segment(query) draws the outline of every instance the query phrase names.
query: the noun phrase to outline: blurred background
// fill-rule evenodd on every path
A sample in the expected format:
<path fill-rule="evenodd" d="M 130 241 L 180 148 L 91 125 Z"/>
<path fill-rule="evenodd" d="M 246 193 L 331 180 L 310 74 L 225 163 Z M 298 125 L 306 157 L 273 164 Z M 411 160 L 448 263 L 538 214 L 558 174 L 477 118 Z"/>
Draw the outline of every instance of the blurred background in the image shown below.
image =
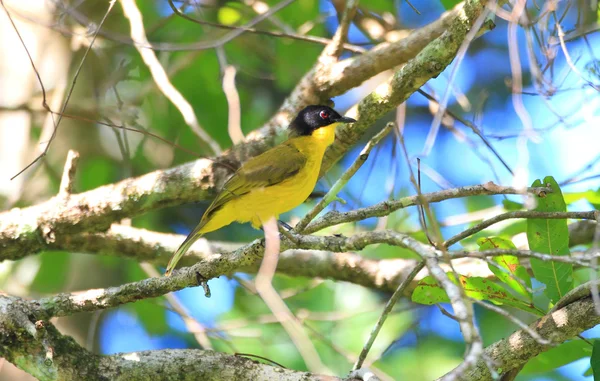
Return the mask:
<path fill-rule="evenodd" d="M 428 155 L 426 141 L 438 106 L 415 92 L 404 105 L 375 124 L 363 143 L 390 120 L 401 122 L 412 166 L 420 157 L 423 192 L 492 181 L 504 185 L 526 185 L 552 174 L 569 197 L 569 210 L 591 210 L 597 205 L 584 195 L 597 194 L 600 184 L 600 60 L 599 14 L 597 1 L 526 2 L 531 29 L 513 28 L 501 16 L 493 19 L 496 28 L 473 41 L 464 57 L 422 88 L 439 99 L 448 96 L 448 109 L 477 125 L 499 155 L 493 154 L 475 133 L 454 119 L 446 117 Z M 66 112 L 79 118 L 64 118 L 46 156 L 15 179 L 9 180 L 45 149 L 53 132 L 53 119 L 42 107 L 43 93 L 22 45 L 4 11 L 0 9 L 0 208 L 4 210 L 36 204 L 56 195 L 68 149 L 81 153 L 74 191 L 80 192 L 196 159 L 191 153 L 141 133 L 114 129 L 100 123 L 121 125 L 155 134 L 202 156 L 212 156 L 212 148 L 198 138 L 174 106 L 157 87 L 129 36 L 129 24 L 118 1 L 103 25 L 81 69 Z M 215 48 L 203 48 L 201 41 L 216 41 L 231 31 L 196 24 L 173 14 L 167 0 L 137 1 L 149 41 L 156 43 L 154 51 L 175 87 L 191 105 L 200 125 L 223 150 L 233 145 L 227 127 L 230 104 L 223 89 L 223 75 L 233 67 L 244 135 L 266 122 L 317 59 L 324 45 L 246 32 Z M 188 289 L 175 293 L 178 309 L 162 297 L 103 311 L 56 319 L 58 328 L 92 351 L 107 354 L 153 349 L 210 347 L 220 351 L 263 356 L 291 369 L 307 369 L 295 346 L 251 285 L 253 276 L 241 273 L 229 279 L 223 277 L 209 281 L 213 297 L 205 299 L 203 289 Z M 325 365 L 336 375 L 346 376 L 390 295 L 347 283 L 276 275 L 274 285 L 291 310 L 299 317 Z M 59 111 L 109 2 L 81 0 L 4 1 L 37 67 L 50 108 Z M 366 362 L 385 380 L 433 380 L 458 365 L 464 353 L 464 343 L 456 322 L 442 315 L 438 308 L 412 304 L 406 300 L 399 303 L 377 339 Z M 150 269 L 128 259 L 63 252 L 47 252 L 15 262 L 0 262 L 0 284 L 3 292 L 24 297 L 38 297 L 59 292 L 115 286 L 149 277 Z M 393 133 L 382 142 L 340 195 L 347 204 L 334 203 L 328 209 L 348 210 L 415 193 L 410 184 L 407 163 Z M 395 1 L 371 0 L 359 4 L 359 19 L 350 27 L 349 42 L 366 48 L 433 21 L 457 2 L 450 0 Z M 330 38 L 338 26 L 338 11 L 345 3 L 337 0 L 296 0 L 255 26 L 262 29 Z M 591 348 L 582 341 L 572 341 L 567 349 L 553 350 L 531 361 L 518 376 L 520 380 L 587 380 Z M 478 197 L 446 201 L 432 206 L 447 238 L 481 219 L 500 213 L 510 201 L 523 202 L 519 197 Z M 226 25 L 243 25 L 272 8 L 278 1 L 174 1 L 192 17 Z M 130 225 L 155 231 L 187 234 L 199 220 L 208 202 L 163 209 L 133 218 Z M 406 209 L 384 218 L 336 227 L 326 231 L 347 233 L 384 226 L 421 236 L 416 209 Z M 476 308 L 478 323 L 486 346 L 516 330 L 512 323 L 490 311 Z M 334 100 L 337 111 L 345 112 L 393 73 L 385 72 Z M 206 236 L 211 239 L 245 244 L 263 234 L 245 225 L 233 225 Z M 359 144 L 318 183 L 317 191 L 326 191 L 364 146 Z M 407 251 L 381 245 L 368 247 L 360 255 L 379 259 L 411 256 Z M 26 380 L 32 378 L 4 361 L 0 374 L 2 380 Z M 524 221 L 509 221 L 486 232 L 524 231 Z M 283 216 L 291 225 L 311 207 L 312 201 Z M 512 85 L 516 71 L 523 73 L 523 93 L 513 94 Z M 562 27 L 570 57 L 566 57 L 557 37 Z M 181 310 L 186 310 L 201 335 L 184 322 Z M 583 335 L 594 339 L 600 332 L 593 330 Z M 461 243 L 467 247 L 474 244 L 476 236 Z"/>

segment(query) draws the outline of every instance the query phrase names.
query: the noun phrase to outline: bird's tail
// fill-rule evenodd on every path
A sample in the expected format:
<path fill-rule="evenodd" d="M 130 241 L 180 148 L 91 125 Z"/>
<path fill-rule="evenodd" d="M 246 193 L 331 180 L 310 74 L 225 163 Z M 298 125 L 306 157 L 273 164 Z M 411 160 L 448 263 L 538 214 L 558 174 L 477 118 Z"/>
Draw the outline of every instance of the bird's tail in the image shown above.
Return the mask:
<path fill-rule="evenodd" d="M 178 262 L 188 250 L 202 235 L 202 233 L 198 231 L 201 230 L 197 228 L 188 235 L 184 241 L 172 256 L 167 265 L 165 273 L 165 276 L 170 276 L 175 268 Z"/>

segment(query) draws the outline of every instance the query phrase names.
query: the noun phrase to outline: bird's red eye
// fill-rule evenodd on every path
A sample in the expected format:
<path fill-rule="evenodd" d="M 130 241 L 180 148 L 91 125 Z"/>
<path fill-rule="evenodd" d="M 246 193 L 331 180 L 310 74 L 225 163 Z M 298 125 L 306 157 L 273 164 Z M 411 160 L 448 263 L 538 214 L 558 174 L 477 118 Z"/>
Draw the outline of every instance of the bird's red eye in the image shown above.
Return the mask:
<path fill-rule="evenodd" d="M 319 116 L 323 119 L 328 119 L 329 117 L 329 113 L 326 111 L 321 111 L 319 114 Z"/>

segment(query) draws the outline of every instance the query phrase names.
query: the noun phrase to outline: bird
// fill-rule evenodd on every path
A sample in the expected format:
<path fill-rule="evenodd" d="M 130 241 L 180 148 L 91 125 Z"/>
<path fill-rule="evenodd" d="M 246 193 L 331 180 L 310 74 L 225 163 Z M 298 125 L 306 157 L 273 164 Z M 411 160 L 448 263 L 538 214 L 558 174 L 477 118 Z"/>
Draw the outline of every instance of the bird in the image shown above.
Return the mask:
<path fill-rule="evenodd" d="M 321 105 L 309 105 L 300 111 L 288 126 L 288 139 L 263 153 L 248 160 L 229 178 L 203 215 L 199 223 L 191 232 L 172 256 L 167 265 L 165 275 L 170 276 L 178 262 L 197 239 L 206 233 L 217 230 L 234 222 L 244 223 L 249 221 L 256 230 L 271 217 L 278 219 L 279 215 L 292 209 L 303 203 L 313 190 L 317 182 L 325 149 L 334 142 L 336 126 L 341 123 L 355 123 L 355 119 L 341 115 L 329 106 Z"/>

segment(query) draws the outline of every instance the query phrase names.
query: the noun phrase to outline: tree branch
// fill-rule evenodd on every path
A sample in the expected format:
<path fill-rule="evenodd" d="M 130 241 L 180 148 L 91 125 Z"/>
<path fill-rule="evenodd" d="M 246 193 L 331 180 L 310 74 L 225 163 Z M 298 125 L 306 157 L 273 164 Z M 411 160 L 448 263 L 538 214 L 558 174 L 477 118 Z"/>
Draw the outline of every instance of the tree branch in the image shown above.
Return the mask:
<path fill-rule="evenodd" d="M 574 337 L 584 331 L 600 324 L 600 317 L 595 312 L 593 300 L 589 297 L 578 300 L 537 320 L 529 326 L 542 337 L 550 341 L 550 344 L 542 344 L 523 330 L 519 330 L 510 336 L 491 345 L 484 350 L 484 355 L 493 359 L 495 366 L 499 373 L 503 374 L 526 363 L 538 354 L 547 350 Z M 479 360 L 475 367 L 462 376 L 460 380 L 475 380 L 479 381 L 494 380 L 483 360 Z"/>
<path fill-rule="evenodd" d="M 480 259 L 501 255 L 514 255 L 520 257 L 559 261 L 590 266 L 589 261 L 591 257 L 575 256 L 556 256 L 524 250 L 505 250 L 497 249 L 478 252 L 451 252 L 448 256 L 426 244 L 420 242 L 408 235 L 389 230 L 358 233 L 350 237 L 334 237 L 292 235 L 292 240 L 282 237 L 281 242 L 281 252 L 277 271 L 282 275 L 314 277 L 344 281 L 375 289 L 393 292 L 407 277 L 418 261 L 410 259 L 376 260 L 364 258 L 360 255 L 348 253 L 349 250 L 360 250 L 370 245 L 383 243 L 408 249 L 426 259 L 442 262 L 439 266 L 443 272 L 450 271 L 447 261 L 451 260 L 456 271 L 463 275 L 493 278 L 486 262 L 469 258 Z M 264 251 L 264 240 L 256 240 L 229 253 L 208 254 L 193 247 L 189 254 L 182 259 L 183 264 L 194 264 L 176 271 L 172 277 L 151 278 L 114 287 L 69 294 L 60 294 L 39 300 L 37 304 L 46 317 L 63 316 L 113 307 L 147 298 L 156 297 L 188 287 L 193 287 L 209 280 L 223 275 L 227 276 L 239 271 L 257 273 Z M 130 241 L 123 235 L 129 229 L 134 236 L 138 229 L 120 227 L 121 235 L 112 238 L 133 256 L 138 251 L 155 263 L 162 265 L 166 263 L 173 248 L 177 246 L 177 240 L 172 239 L 171 247 L 164 246 L 160 241 L 161 233 L 156 233 L 158 240 Z M 421 271 L 405 291 L 408 296 L 418 281 L 428 275 L 428 271 Z M 67 248 L 76 251 L 82 251 L 73 247 Z M 153 251 L 159 252 L 151 259 Z M 74 240 L 75 244 L 86 240 Z"/>
<path fill-rule="evenodd" d="M 485 183 L 487 184 L 468 186 L 450 189 L 418 195 L 404 197 L 397 200 L 384 201 L 369 207 L 362 208 L 343 213 L 335 211 L 330 211 L 322 217 L 315 221 L 309 224 L 303 232 L 307 234 L 321 230 L 325 228 L 343 223 L 353 222 L 362 220 L 373 217 L 381 217 L 386 216 L 395 211 L 411 206 L 434 203 L 450 199 L 486 195 L 515 194 L 531 193 L 537 195 L 543 192 L 547 193 L 552 191 L 550 188 L 532 188 L 520 189 L 512 187 L 506 187 L 497 185 L 492 182 Z"/>
<path fill-rule="evenodd" d="M 117 239 L 123 231 L 126 237 L 134 240 L 133 245 L 147 238 L 147 234 L 140 230 L 132 236 L 133 230 L 117 230 L 107 235 L 77 235 L 82 232 L 94 232 L 107 230 L 112 222 L 163 206 L 173 205 L 179 202 L 192 201 L 198 194 L 207 193 L 207 185 L 203 186 L 193 173 L 198 170 L 192 163 L 170 170 L 153 172 L 136 179 L 132 179 L 79 194 L 72 194 L 66 199 L 60 195 L 36 206 L 0 213 L 0 244 L 3 248 L 0 259 L 16 259 L 45 250 L 62 249 L 108 253 L 116 251 L 131 252 L 126 246 L 130 241 L 121 242 L 111 238 L 114 234 Z M 311 233 L 339 223 L 356 221 L 372 217 L 385 216 L 399 209 L 420 204 L 418 196 L 408 196 L 395 201 L 387 201 L 368 207 L 345 213 L 330 212 L 307 226 L 305 233 Z M 498 186 L 490 182 L 482 185 L 470 186 L 423 194 L 423 198 L 429 203 L 455 198 L 479 195 L 512 194 L 519 194 L 524 191 L 515 188 Z M 139 260 L 152 261 L 156 255 L 155 250 L 136 252 L 135 257 Z M 536 194 L 549 191 L 545 188 L 527 188 L 528 192 Z M 162 235 L 161 241 L 170 244 L 175 236 Z M 213 251 L 222 251 L 223 245 L 218 243 Z M 231 247 L 225 251 L 232 251 Z M 107 243 L 101 240 L 108 239 Z"/>
<path fill-rule="evenodd" d="M 217 352 L 193 349 L 144 351 L 125 354 L 107 355 L 99 355 L 91 353 L 79 345 L 70 337 L 62 335 L 49 321 L 39 315 L 38 307 L 35 303 L 12 297 L 0 296 L 0 356 L 4 358 L 40 380 L 128 380 L 211 380 L 282 380 L 286 381 L 323 380 L 342 380 L 340 378 L 295 371 L 255 362 L 246 358 Z"/>

